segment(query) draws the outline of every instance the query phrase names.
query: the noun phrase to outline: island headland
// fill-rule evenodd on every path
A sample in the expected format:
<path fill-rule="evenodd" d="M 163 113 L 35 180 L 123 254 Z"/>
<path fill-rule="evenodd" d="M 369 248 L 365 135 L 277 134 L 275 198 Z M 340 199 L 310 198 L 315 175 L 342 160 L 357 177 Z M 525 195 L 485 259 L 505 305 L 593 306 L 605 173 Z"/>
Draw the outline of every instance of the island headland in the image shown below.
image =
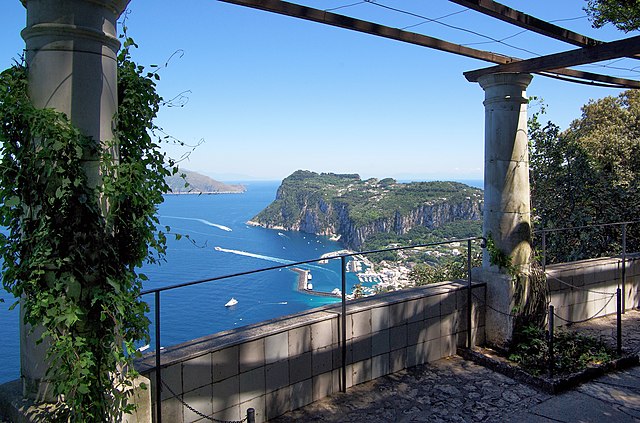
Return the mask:
<path fill-rule="evenodd" d="M 200 173 L 184 169 L 181 169 L 176 175 L 166 177 L 165 181 L 169 187 L 167 194 L 237 194 L 246 192 L 246 187 L 239 184 L 229 184 L 218 181 Z"/>
<path fill-rule="evenodd" d="M 399 183 L 392 178 L 363 180 L 356 174 L 317 173 L 305 170 L 298 170 L 283 180 L 277 191 L 276 199 L 247 223 L 252 225 L 281 230 L 292 230 L 328 236 L 340 241 L 347 249 L 359 251 L 368 239 L 380 233 L 403 235 L 416 227 L 437 228 L 454 221 L 480 220 L 482 215 L 483 195 L 482 190 L 455 182 L 423 182 Z"/>

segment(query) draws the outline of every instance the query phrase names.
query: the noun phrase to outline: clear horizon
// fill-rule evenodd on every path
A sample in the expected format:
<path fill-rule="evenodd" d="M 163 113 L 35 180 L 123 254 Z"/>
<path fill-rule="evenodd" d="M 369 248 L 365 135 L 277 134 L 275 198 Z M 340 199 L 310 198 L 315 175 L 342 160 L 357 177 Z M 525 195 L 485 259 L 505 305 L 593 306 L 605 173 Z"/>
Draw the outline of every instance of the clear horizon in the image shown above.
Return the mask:
<path fill-rule="evenodd" d="M 177 98 L 175 106 L 162 108 L 157 123 L 171 135 L 191 145 L 203 142 L 181 165 L 208 175 L 238 175 L 258 180 L 280 180 L 300 168 L 318 172 L 357 173 L 364 177 L 393 177 L 397 179 L 482 179 L 484 162 L 484 94 L 479 85 L 466 82 L 462 72 L 488 66 L 485 62 L 367 35 L 217 1 L 193 0 L 188 2 L 132 0 L 127 15 L 128 34 L 141 46 L 132 55 L 139 64 L 169 64 L 161 70 L 158 91 L 166 99 Z M 425 34 L 477 48 L 523 58 L 574 49 L 571 45 L 536 35 L 443 0 L 420 3 L 398 0 L 382 0 L 375 3 L 328 0 L 303 0 L 302 4 L 364 19 Z M 580 107 L 592 99 L 618 94 L 621 90 L 600 88 L 535 76 L 526 94 L 542 98 L 547 105 L 547 118 L 564 128 L 580 115 Z M 585 16 L 583 0 L 524 2 L 509 0 L 504 4 L 604 41 L 632 36 L 608 27 L 594 31 Z M 19 57 L 25 45 L 19 34 L 26 22 L 26 11 L 18 0 L 4 2 L 0 39 L 0 56 L 5 69 Z M 635 78 L 640 74 L 631 58 L 580 67 L 592 72 Z M 384 4 L 432 19 L 456 13 L 440 21 L 448 27 L 403 13 L 383 9 Z M 189 150 L 170 147 L 165 151 L 178 158 Z M 484 36 L 470 34 L 469 29 Z"/>

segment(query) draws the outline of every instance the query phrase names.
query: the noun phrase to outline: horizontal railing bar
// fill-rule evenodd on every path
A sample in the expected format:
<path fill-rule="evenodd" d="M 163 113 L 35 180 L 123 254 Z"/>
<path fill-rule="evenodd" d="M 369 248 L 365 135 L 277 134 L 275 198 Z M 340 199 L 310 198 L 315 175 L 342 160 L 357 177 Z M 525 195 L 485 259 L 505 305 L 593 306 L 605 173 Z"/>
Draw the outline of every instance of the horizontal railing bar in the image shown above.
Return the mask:
<path fill-rule="evenodd" d="M 586 225 L 580 226 L 559 228 L 543 229 L 538 229 L 533 231 L 534 234 L 541 233 L 557 232 L 564 231 L 582 229 L 601 227 L 614 226 L 618 226 L 631 224 L 640 223 L 640 220 L 636 220 L 634 221 L 630 221 L 610 223 L 602 224 Z"/>
<path fill-rule="evenodd" d="M 418 248 L 444 245 L 458 242 L 458 243 L 476 240 L 484 240 L 484 237 L 469 237 L 471 238 L 457 239 L 453 240 L 422 244 L 418 244 L 407 246 L 401 246 L 389 248 L 357 252 L 343 254 L 312 259 L 258 269 L 198 280 L 177 284 L 156 288 L 144 290 L 140 293 L 141 296 L 185 287 L 237 277 L 250 275 L 263 272 L 280 269 L 327 260 L 337 259 L 343 257 L 351 257 L 359 255 L 364 255 L 376 253 Z"/>

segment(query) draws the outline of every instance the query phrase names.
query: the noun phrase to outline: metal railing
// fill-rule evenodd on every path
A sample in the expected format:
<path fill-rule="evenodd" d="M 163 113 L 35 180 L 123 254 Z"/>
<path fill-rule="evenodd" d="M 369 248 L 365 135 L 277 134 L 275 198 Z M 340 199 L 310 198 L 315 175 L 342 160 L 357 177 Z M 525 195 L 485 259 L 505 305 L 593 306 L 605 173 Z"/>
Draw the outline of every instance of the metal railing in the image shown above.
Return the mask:
<path fill-rule="evenodd" d="M 620 240 L 621 258 L 622 262 L 621 269 L 621 281 L 620 288 L 624 294 L 626 285 L 627 240 L 627 230 L 629 225 L 636 224 L 640 224 L 640 220 L 636 220 L 634 221 L 629 221 L 591 225 L 586 225 L 571 227 L 556 228 L 535 230 L 533 235 L 540 235 L 541 239 L 541 264 L 544 271 L 546 272 L 547 259 L 547 238 L 548 234 L 572 231 L 582 231 L 586 229 L 617 227 L 621 228 Z M 623 314 L 626 307 L 625 297 L 623 294 L 622 299 L 622 312 Z"/>
<path fill-rule="evenodd" d="M 238 277 L 325 261 L 337 259 L 341 259 L 341 310 L 340 314 L 341 328 L 340 332 L 341 336 L 341 391 L 346 393 L 346 362 L 347 352 L 346 337 L 347 265 L 347 259 L 356 256 L 365 256 L 371 254 L 440 246 L 457 243 L 459 244 L 466 243 L 467 255 L 467 289 L 468 293 L 467 322 L 467 346 L 472 347 L 472 302 L 471 279 L 472 247 L 473 241 L 481 241 L 480 247 L 484 248 L 486 241 L 484 237 L 469 237 L 471 238 L 458 239 L 431 243 L 419 244 L 335 255 L 279 265 L 231 274 L 198 280 L 151 289 L 143 290 L 139 296 L 154 295 L 154 315 L 155 323 L 154 327 L 155 345 L 155 382 L 156 422 L 161 423 L 162 419 L 161 400 L 163 382 L 161 376 L 161 293 L 186 287 Z"/>

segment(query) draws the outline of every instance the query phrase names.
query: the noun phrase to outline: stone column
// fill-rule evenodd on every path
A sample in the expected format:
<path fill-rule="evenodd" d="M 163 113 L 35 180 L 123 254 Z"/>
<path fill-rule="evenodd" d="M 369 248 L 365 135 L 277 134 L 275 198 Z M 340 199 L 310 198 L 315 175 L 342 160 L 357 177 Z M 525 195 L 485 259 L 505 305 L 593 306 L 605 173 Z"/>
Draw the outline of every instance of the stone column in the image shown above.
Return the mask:
<path fill-rule="evenodd" d="M 483 76 L 478 81 L 485 92 L 485 152 L 483 230 L 484 236 L 492 239 L 498 249 L 511 258 L 511 262 L 520 270 L 528 272 L 531 258 L 531 238 L 529 167 L 527 124 L 527 102 L 526 89 L 533 77 L 528 74 L 502 73 Z M 506 270 L 490 265 L 489 255 L 486 250 L 483 259 L 483 267 L 476 272 L 476 276 L 487 283 L 486 335 L 489 342 L 498 345 L 503 345 L 511 339 L 513 323 L 513 319 L 508 316 L 513 309 L 514 282 Z"/>
<path fill-rule="evenodd" d="M 113 139 L 113 118 L 117 110 L 117 69 L 116 56 L 120 45 L 116 32 L 116 21 L 130 0 L 21 0 L 27 10 L 27 24 L 21 35 L 26 43 L 26 61 L 29 72 L 29 95 L 35 107 L 52 108 L 65 113 L 82 132 L 99 143 Z M 36 336 L 30 336 L 28 328 L 23 325 L 21 329 L 21 375 L 26 396 L 39 399 L 46 399 L 46 383 L 39 383 L 44 377 L 47 367 L 45 356 L 45 345 L 35 345 Z M 89 183 L 95 186 L 101 182 L 98 158 L 86 155 L 84 159 Z"/>

